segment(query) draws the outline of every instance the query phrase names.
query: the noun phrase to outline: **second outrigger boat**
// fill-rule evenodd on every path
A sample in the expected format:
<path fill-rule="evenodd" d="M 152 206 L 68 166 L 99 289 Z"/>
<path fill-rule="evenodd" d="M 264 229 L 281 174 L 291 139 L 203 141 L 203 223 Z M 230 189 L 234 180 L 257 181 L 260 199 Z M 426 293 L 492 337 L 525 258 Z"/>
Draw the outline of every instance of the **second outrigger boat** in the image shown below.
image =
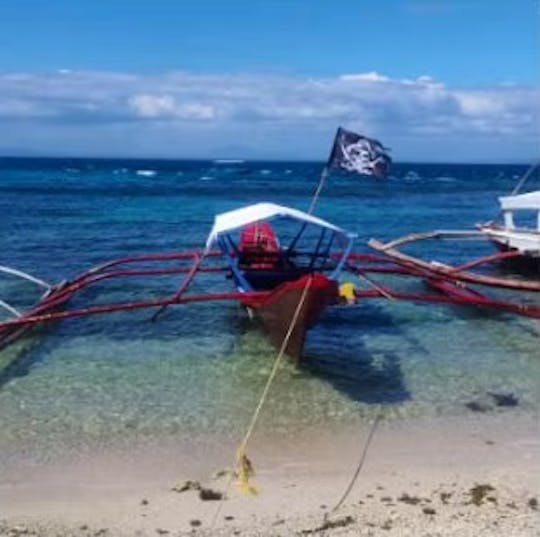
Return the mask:
<path fill-rule="evenodd" d="M 510 195 L 500 197 L 499 201 L 502 218 L 501 222 L 493 221 L 478 225 L 478 230 L 494 244 L 502 252 L 508 252 L 512 263 L 520 265 L 530 273 L 540 276 L 540 190 L 521 192 L 524 185 L 533 175 L 540 165 L 538 162 L 532 165 L 520 180 Z"/>
<path fill-rule="evenodd" d="M 503 223 L 490 222 L 477 227 L 502 252 L 514 252 L 516 260 L 532 269 L 536 268 L 536 272 L 540 274 L 540 190 L 521 194 L 508 196 L 499 198 L 503 219 Z"/>

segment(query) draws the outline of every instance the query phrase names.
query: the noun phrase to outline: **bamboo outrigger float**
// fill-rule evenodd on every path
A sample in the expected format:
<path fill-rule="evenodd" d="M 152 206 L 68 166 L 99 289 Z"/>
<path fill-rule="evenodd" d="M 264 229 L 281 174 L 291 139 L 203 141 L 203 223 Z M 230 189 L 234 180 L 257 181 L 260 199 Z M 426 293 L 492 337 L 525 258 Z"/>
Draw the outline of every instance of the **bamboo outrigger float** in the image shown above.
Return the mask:
<path fill-rule="evenodd" d="M 387 298 L 421 301 L 446 302 L 456 304 L 497 309 L 535 318 L 540 318 L 540 304 L 530 299 L 531 294 L 540 292 L 540 279 L 522 279 L 510 276 L 472 272 L 470 269 L 482 266 L 490 266 L 500 261 L 518 257 L 519 253 L 514 251 L 500 252 L 470 260 L 458 266 L 452 266 L 436 261 L 426 261 L 401 252 L 397 246 L 429 239 L 442 239 L 477 236 L 476 232 L 460 231 L 440 231 L 426 233 L 412 234 L 384 244 L 372 238 L 368 245 L 385 256 L 381 258 L 392 264 L 387 273 L 400 274 L 414 277 L 422 281 L 437 292 L 435 296 L 427 294 L 406 294 L 386 288 Z M 514 292 L 522 292 L 521 300 L 496 298 L 489 295 L 483 290 L 490 288 L 505 289 Z M 358 269 L 372 272 L 374 268 L 365 266 Z M 360 294 L 365 297 L 365 293 Z"/>
<path fill-rule="evenodd" d="M 433 232 L 408 235 L 384 244 L 373 238 L 367 244 L 372 248 L 385 254 L 399 265 L 420 271 L 426 277 L 447 279 L 452 281 L 518 290 L 536 292 L 540 291 L 540 281 L 518 279 L 470 272 L 468 269 L 504 260 L 514 259 L 520 256 L 520 252 L 514 250 L 495 253 L 468 261 L 458 266 L 451 266 L 435 261 L 426 261 L 401 252 L 396 246 L 428 239 L 451 239 L 463 237 L 477 237 L 479 233 L 472 231 L 451 231 L 439 230 Z"/>

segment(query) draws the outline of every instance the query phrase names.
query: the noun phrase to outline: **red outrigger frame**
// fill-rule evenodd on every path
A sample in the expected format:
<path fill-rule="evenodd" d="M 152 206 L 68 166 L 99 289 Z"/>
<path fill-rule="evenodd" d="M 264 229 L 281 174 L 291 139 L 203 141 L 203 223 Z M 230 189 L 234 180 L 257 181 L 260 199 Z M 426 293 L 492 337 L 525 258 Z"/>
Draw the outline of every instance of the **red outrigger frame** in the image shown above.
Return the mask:
<path fill-rule="evenodd" d="M 123 257 L 101 264 L 68 281 L 62 282 L 52 287 L 33 307 L 9 320 L 0 323 L 0 349 L 24 334 L 29 328 L 42 323 L 77 317 L 139 309 L 157 309 L 153 319 L 165 308 L 171 305 L 220 300 L 236 300 L 245 305 L 251 303 L 255 304 L 268 299 L 274 291 L 195 293 L 187 293 L 188 289 L 198 273 L 228 273 L 229 266 L 214 264 L 222 256 L 221 252 L 214 251 L 207 253 L 192 250 L 191 252 L 142 255 Z M 510 279 L 473 273 L 469 269 L 484 264 L 517 256 L 517 252 L 503 252 L 476 259 L 457 267 L 426 262 L 401 253 L 394 247 L 412 239 L 399 239 L 385 245 L 372 239 L 369 244 L 380 253 L 352 253 L 348 255 L 344 270 L 357 276 L 367 286 L 355 290 L 356 297 L 360 300 L 372 298 L 453 304 L 491 308 L 540 319 L 540 305 L 494 298 L 469 286 L 495 287 L 534 293 L 540 291 L 540 281 Z M 68 301 L 82 290 L 101 281 L 139 276 L 162 276 L 176 274 L 186 274 L 174 294 L 162 297 L 95 305 L 79 308 L 67 308 Z M 401 291 L 372 278 L 371 274 L 404 276 L 414 278 L 427 284 L 434 291 L 417 293 Z M 443 232 L 433 232 L 429 234 L 422 234 L 419 238 L 432 238 Z M 178 262 L 181 266 L 163 266 Z M 213 261 L 213 265 L 204 264 Z"/>

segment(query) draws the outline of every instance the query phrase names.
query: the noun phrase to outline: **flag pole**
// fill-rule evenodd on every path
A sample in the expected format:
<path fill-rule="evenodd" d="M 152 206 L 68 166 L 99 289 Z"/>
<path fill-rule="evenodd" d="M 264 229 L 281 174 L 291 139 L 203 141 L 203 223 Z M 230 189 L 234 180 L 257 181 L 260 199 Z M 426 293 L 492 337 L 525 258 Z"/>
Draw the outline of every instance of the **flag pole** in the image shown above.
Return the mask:
<path fill-rule="evenodd" d="M 323 169 L 320 176 L 319 182 L 317 186 L 316 190 L 312 197 L 310 205 L 308 210 L 308 214 L 312 214 L 314 210 L 320 194 L 324 185 L 325 181 L 329 174 L 329 168 L 327 163 Z"/>
<path fill-rule="evenodd" d="M 341 127 L 338 127 L 329 157 L 325 165 L 322 170 L 316 190 L 312 197 L 308 211 L 308 214 L 313 214 L 315 207 L 326 180 L 329 175 L 331 162 L 334 154 L 334 150 L 336 143 L 337 138 L 340 131 Z"/>

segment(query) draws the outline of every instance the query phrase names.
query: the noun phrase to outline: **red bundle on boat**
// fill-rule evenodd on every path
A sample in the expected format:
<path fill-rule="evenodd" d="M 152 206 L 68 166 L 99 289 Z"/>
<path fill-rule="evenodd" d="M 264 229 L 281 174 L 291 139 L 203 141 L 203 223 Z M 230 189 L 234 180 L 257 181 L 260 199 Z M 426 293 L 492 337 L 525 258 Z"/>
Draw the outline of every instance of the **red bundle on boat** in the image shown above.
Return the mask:
<path fill-rule="evenodd" d="M 240 236 L 239 247 L 241 258 L 241 264 L 254 269 L 271 269 L 275 268 L 279 261 L 279 247 L 277 239 L 273 230 L 269 223 L 265 222 L 258 222 L 248 225 L 243 228 Z"/>

